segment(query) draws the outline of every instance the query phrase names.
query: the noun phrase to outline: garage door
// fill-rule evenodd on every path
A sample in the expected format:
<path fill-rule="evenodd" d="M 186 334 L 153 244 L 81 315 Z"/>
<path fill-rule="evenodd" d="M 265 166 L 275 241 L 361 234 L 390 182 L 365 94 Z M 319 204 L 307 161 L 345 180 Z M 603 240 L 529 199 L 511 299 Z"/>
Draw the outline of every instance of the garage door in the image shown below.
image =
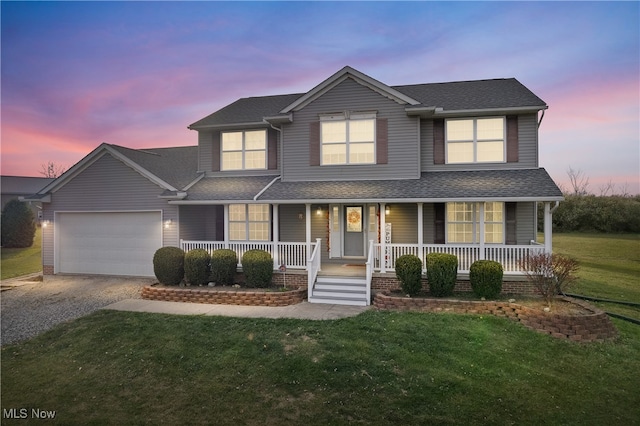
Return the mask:
<path fill-rule="evenodd" d="M 154 276 L 152 260 L 155 252 L 162 244 L 162 225 L 160 212 L 111 212 L 109 213 L 60 213 L 56 214 L 57 250 L 57 271 L 63 273 L 77 273 L 140 276 Z"/>

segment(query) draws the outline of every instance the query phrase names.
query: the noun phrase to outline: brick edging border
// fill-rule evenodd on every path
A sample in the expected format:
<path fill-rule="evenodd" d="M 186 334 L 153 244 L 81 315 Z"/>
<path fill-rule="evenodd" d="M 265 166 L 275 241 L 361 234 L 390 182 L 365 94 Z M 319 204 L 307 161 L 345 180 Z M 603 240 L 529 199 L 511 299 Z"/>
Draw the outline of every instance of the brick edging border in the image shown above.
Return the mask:
<path fill-rule="evenodd" d="M 518 322 L 530 329 L 559 338 L 580 342 L 600 342 L 615 339 L 619 333 L 604 311 L 600 310 L 585 302 L 566 297 L 561 299 L 576 304 L 592 312 L 591 314 L 581 315 L 566 315 L 543 312 L 534 309 L 514 302 L 498 301 L 466 301 L 449 299 L 412 298 L 389 295 L 389 292 L 378 292 L 374 298 L 373 305 L 379 309 L 428 312 L 444 312 L 493 315 L 505 317 Z"/>
<path fill-rule="evenodd" d="M 300 289 L 284 291 L 216 291 L 215 289 L 201 288 L 180 288 L 162 287 L 147 285 L 142 288 L 142 299 L 149 300 L 172 301 L 180 302 L 233 305 L 256 306 L 267 306 L 271 307 L 286 306 L 300 303 L 306 299 L 307 293 L 306 289 Z"/>

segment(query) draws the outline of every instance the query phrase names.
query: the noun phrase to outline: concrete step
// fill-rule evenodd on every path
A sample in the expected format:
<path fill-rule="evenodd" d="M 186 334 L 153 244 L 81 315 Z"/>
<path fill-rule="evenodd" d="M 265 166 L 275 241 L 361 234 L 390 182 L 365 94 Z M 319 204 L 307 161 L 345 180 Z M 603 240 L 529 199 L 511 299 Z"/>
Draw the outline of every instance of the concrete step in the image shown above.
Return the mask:
<path fill-rule="evenodd" d="M 323 296 L 310 296 L 307 300 L 311 303 L 337 304 L 339 305 L 362 306 L 367 306 L 367 302 L 365 298 L 339 298 Z"/>

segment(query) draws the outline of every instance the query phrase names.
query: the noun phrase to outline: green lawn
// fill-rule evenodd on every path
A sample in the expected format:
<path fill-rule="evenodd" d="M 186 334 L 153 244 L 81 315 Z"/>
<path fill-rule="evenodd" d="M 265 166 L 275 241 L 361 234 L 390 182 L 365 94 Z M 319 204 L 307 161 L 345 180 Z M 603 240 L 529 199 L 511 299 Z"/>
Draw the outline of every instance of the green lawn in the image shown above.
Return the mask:
<path fill-rule="evenodd" d="M 333 321 L 281 320 L 166 315 L 104 311 L 64 324 L 30 341 L 2 347 L 2 409 L 32 408 L 56 412 L 56 421 L 62 424 L 258 424 L 263 425 L 422 424 L 628 425 L 640 423 L 640 326 L 613 319 L 621 334 L 615 342 L 576 344 L 536 333 L 504 318 L 470 315 L 384 312 L 371 310 L 356 317 Z M 554 236 L 556 250 L 574 255 L 582 262 L 581 281 L 573 291 L 605 297 L 638 300 L 638 269 L 637 236 L 605 237 L 575 234 Z M 2 424 L 24 424 L 30 421 L 3 419 Z"/>
<path fill-rule="evenodd" d="M 536 333 L 508 320 L 487 316 L 382 312 L 368 311 L 357 317 L 333 321 L 279 320 L 167 315 L 104 311 L 61 326 L 30 341 L 2 349 L 2 408 L 26 407 L 57 412 L 56 419 L 62 424 L 242 424 L 271 425 L 294 424 L 316 425 L 362 423 L 383 424 L 632 424 L 640 419 L 640 326 L 616 321 L 623 336 L 615 343 L 580 345 Z"/>
<path fill-rule="evenodd" d="M 554 252 L 571 255 L 579 261 L 580 267 L 578 274 L 579 279 L 570 292 L 600 298 L 635 302 L 640 304 L 640 235 L 634 234 L 613 235 L 609 234 L 587 234 L 572 233 L 568 234 L 554 234 L 553 239 Z M 617 313 L 640 320 L 640 308 L 606 303 L 594 303 L 604 310 Z"/>
<path fill-rule="evenodd" d="M 41 246 L 41 240 L 42 236 L 41 229 L 37 227 L 33 245 L 31 247 L 18 249 L 16 248 L 4 248 L 0 249 L 0 279 L 5 279 L 12 278 L 36 272 L 42 271 Z"/>

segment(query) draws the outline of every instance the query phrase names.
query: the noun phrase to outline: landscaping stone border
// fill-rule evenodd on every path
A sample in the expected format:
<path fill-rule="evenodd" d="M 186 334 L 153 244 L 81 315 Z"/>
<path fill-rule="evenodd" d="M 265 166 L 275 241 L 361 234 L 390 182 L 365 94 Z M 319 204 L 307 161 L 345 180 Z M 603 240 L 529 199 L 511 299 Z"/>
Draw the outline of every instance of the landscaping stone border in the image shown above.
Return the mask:
<path fill-rule="evenodd" d="M 374 298 L 373 304 L 377 309 L 429 312 L 445 312 L 502 316 L 518 322 L 530 329 L 559 338 L 580 342 L 599 342 L 606 341 L 616 338 L 618 334 L 617 330 L 604 311 L 600 310 L 585 302 L 566 297 L 561 299 L 580 306 L 593 313 L 584 315 L 566 315 L 540 311 L 514 302 L 498 301 L 470 301 L 450 299 L 412 298 L 392 295 L 388 292 L 378 292 Z"/>
<path fill-rule="evenodd" d="M 174 287 L 152 286 L 148 285 L 142 288 L 142 299 L 151 300 L 214 304 L 254 306 L 286 306 L 300 303 L 307 299 L 307 291 L 305 288 L 293 290 L 281 291 L 242 290 L 238 291 L 228 290 L 217 290 L 213 288 L 198 287 L 188 288 Z"/>

